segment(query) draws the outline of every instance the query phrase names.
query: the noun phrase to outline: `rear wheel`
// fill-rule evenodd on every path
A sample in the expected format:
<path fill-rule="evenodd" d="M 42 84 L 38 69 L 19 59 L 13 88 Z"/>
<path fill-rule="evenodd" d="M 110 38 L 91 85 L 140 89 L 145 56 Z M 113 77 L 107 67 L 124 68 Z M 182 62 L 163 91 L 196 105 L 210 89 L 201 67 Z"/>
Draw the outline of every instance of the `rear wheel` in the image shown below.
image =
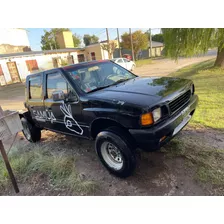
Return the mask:
<path fill-rule="evenodd" d="M 41 130 L 29 122 L 26 118 L 22 117 L 21 120 L 21 121 L 23 128 L 23 133 L 26 139 L 31 142 L 36 142 L 40 141 L 41 137 Z"/>
<path fill-rule="evenodd" d="M 133 172 L 136 166 L 136 162 L 135 151 L 131 144 L 131 142 L 128 136 L 124 133 L 122 129 L 116 128 L 108 129 L 101 132 L 97 135 L 95 147 L 98 155 L 103 165 L 107 168 L 109 172 L 119 177 L 126 177 L 130 176 Z"/>

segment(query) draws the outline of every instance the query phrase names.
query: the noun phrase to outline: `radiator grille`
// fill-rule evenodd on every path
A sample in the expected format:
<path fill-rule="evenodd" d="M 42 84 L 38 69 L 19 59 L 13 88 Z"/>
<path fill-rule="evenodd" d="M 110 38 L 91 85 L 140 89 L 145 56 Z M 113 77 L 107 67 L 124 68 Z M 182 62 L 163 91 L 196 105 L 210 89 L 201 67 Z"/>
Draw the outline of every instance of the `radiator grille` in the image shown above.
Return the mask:
<path fill-rule="evenodd" d="M 171 113 L 172 114 L 177 111 L 189 102 L 191 94 L 191 91 L 190 90 L 186 92 L 179 97 L 169 103 L 169 106 Z"/>

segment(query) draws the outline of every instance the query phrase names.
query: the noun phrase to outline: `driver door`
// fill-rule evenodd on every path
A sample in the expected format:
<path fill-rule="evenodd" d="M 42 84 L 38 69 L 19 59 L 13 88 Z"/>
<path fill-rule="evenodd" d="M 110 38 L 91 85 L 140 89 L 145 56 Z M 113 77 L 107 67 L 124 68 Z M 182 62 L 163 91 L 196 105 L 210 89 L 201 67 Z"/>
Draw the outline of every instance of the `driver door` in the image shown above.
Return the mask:
<path fill-rule="evenodd" d="M 75 100 L 69 102 L 65 102 L 65 99 L 60 99 L 56 101 L 53 98 L 53 94 L 62 90 L 65 96 L 70 92 L 74 92 L 66 80 L 60 72 L 60 71 L 50 73 L 45 73 L 46 84 L 46 88 L 44 104 L 47 118 L 46 123 L 46 128 L 51 130 L 69 134 L 78 135 L 83 135 L 83 130 L 79 124 L 79 120 L 81 117 L 81 109 L 79 101 L 77 95 Z"/>
<path fill-rule="evenodd" d="M 123 59 L 125 66 L 125 67 L 127 70 L 131 70 L 132 64 L 130 61 L 125 58 Z"/>

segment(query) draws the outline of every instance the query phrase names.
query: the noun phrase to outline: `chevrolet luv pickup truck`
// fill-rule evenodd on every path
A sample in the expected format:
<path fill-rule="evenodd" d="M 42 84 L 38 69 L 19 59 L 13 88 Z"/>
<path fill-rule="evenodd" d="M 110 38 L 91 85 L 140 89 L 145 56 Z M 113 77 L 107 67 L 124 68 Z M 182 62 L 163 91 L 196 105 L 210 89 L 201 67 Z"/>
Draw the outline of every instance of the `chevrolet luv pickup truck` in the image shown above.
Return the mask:
<path fill-rule="evenodd" d="M 27 76 L 25 92 L 25 104 L 26 111 L 20 114 L 22 125 L 23 123 L 23 133 L 27 140 L 34 142 L 41 140 L 41 131 L 45 129 L 64 134 L 95 140 L 95 149 L 98 156 L 103 165 L 113 174 L 120 177 L 126 177 L 131 175 L 135 169 L 136 163 L 135 150 L 138 148 L 150 151 L 157 150 L 171 139 L 189 122 L 195 111 L 198 100 L 193 82 L 189 80 L 169 77 L 140 77 L 136 75 L 110 60 L 85 62 L 41 72 Z"/>

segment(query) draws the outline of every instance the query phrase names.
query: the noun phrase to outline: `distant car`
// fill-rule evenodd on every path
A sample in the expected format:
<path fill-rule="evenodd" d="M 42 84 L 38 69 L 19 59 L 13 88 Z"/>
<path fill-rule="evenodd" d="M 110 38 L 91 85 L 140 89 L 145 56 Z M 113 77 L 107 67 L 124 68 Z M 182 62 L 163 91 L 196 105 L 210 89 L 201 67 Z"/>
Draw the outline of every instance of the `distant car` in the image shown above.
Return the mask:
<path fill-rule="evenodd" d="M 111 60 L 116 63 L 130 71 L 133 71 L 135 69 L 136 65 L 134 62 L 125 58 L 115 58 Z"/>
<path fill-rule="evenodd" d="M 128 59 L 128 60 L 132 60 L 132 56 L 129 54 L 123 54 L 122 57 Z"/>

